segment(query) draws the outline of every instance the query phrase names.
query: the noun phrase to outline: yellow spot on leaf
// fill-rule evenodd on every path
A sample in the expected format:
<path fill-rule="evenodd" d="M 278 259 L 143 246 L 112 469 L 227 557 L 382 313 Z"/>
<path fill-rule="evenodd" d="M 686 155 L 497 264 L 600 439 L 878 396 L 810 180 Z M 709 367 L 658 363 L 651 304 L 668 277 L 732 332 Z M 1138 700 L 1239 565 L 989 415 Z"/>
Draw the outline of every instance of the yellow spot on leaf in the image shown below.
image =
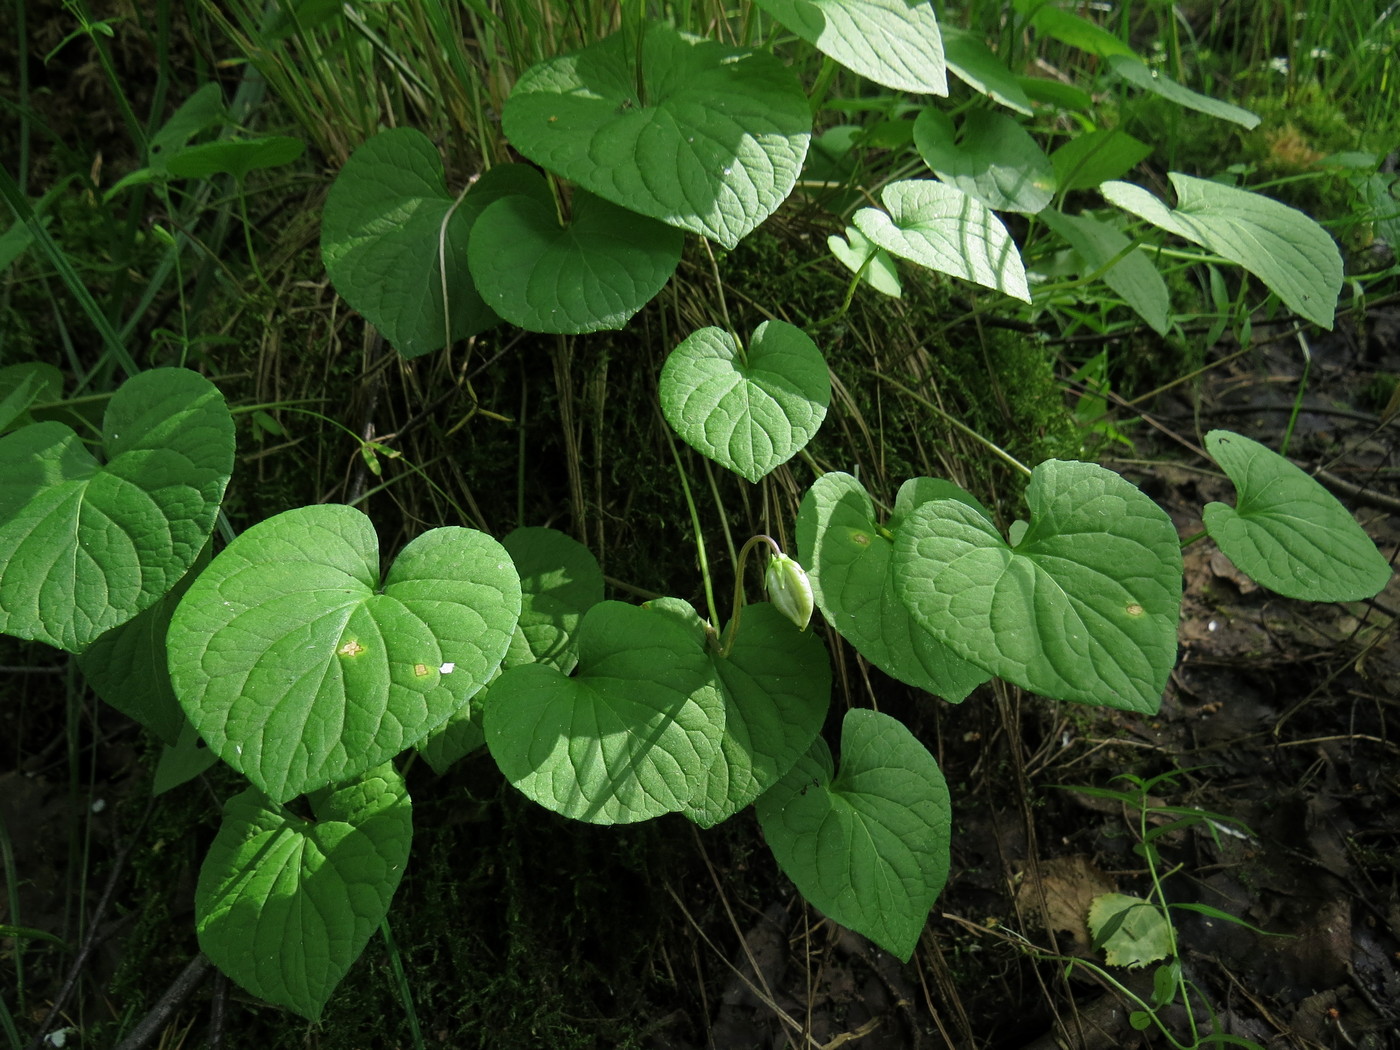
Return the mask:
<path fill-rule="evenodd" d="M 856 532 L 851 535 L 852 542 L 862 546 L 868 546 L 871 542 L 871 537 L 864 533 Z"/>
<path fill-rule="evenodd" d="M 356 640 L 352 639 L 348 641 L 337 650 L 338 654 L 342 656 L 353 657 L 367 650 Z"/>
<path fill-rule="evenodd" d="M 419 663 L 414 665 L 414 674 L 421 677 L 428 675 L 430 671 L 426 664 Z"/>
<path fill-rule="evenodd" d="M 1143 615 L 1144 609 L 1140 604 L 1134 603 L 1130 603 L 1126 608 L 1127 614 L 1134 617 Z"/>

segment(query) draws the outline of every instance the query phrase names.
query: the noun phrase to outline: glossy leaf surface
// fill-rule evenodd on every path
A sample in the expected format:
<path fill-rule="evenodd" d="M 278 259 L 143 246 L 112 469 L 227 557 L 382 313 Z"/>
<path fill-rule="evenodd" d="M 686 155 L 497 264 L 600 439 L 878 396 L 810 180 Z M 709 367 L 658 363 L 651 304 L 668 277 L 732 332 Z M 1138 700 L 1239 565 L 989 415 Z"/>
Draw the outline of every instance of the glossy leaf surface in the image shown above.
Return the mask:
<path fill-rule="evenodd" d="M 1321 226 L 1296 209 L 1255 193 L 1177 173 L 1168 175 L 1179 199 L 1176 208 L 1170 208 L 1149 192 L 1129 183 L 1107 182 L 1100 189 L 1110 202 L 1167 231 L 1201 245 L 1250 271 L 1276 293 L 1289 307 L 1323 327 L 1331 329 L 1343 275 L 1342 259 L 1334 240 Z"/>
<path fill-rule="evenodd" d="M 801 632 L 768 602 L 746 606 L 733 646 L 727 657 L 706 648 L 709 670 L 708 686 L 720 697 L 724 708 L 723 731 L 714 759 L 682 813 L 703 827 L 713 826 L 744 809 L 787 774 L 813 743 L 826 715 L 831 693 L 831 666 L 824 646 L 814 632 Z M 703 645 L 703 622 L 689 605 L 674 599 L 662 599 L 647 606 L 688 626 Z"/>
<path fill-rule="evenodd" d="M 914 141 L 920 155 L 936 176 L 993 209 L 1035 214 L 1051 202 L 1055 188 L 1055 175 L 1049 159 L 1017 120 L 1003 113 L 984 110 L 969 111 L 956 131 L 950 118 L 941 110 L 930 107 L 921 112 L 914 125 Z"/>
<path fill-rule="evenodd" d="M 877 291 L 894 298 L 902 298 L 902 286 L 895 263 L 888 253 L 872 243 L 856 228 L 847 226 L 844 237 L 834 234 L 828 237 L 827 246 L 835 258 L 853 274 L 859 274 L 863 282 Z"/>
<path fill-rule="evenodd" d="M 503 109 L 503 126 L 513 145 L 530 159 L 616 205 L 710 238 L 731 249 L 790 194 L 804 161 L 811 130 L 811 107 L 793 74 L 772 55 L 690 37 L 658 22 L 643 25 L 640 44 L 635 26 L 577 52 L 540 63 L 521 75 Z"/>
<path fill-rule="evenodd" d="M 934 500 L 912 509 L 895 538 L 895 572 L 898 595 L 917 621 L 966 660 L 1027 689 L 1049 697 L 1150 713 L 1155 712 L 1176 657 L 1182 570 L 1178 536 L 1167 514 L 1132 484 L 1112 472 L 1092 464 L 1050 460 L 1036 467 L 1026 494 L 1031 521 L 1010 545 L 984 516 L 960 501 Z"/>
<path fill-rule="evenodd" d="M 708 327 L 691 334 L 669 355 L 660 377 L 659 390 L 664 416 L 678 434 L 699 452 L 754 483 L 793 456 L 807 444 L 825 417 L 831 390 L 826 360 L 803 330 L 779 320 L 760 323 L 746 349 L 739 347 L 733 337 L 719 328 Z"/>
<path fill-rule="evenodd" d="M 1108 266 L 1100 278 L 1158 333 L 1166 334 L 1171 325 L 1170 296 L 1165 281 L 1147 253 L 1140 248 L 1128 251 L 1132 244 L 1127 237 L 1109 225 L 1087 216 L 1070 216 L 1047 208 L 1039 218 L 1071 246 L 1083 261 L 1082 270 L 1091 273 Z"/>
<path fill-rule="evenodd" d="M 577 665 L 577 631 L 585 613 L 604 598 L 604 577 L 596 558 L 587 547 L 560 531 L 541 527 L 523 527 L 510 532 L 502 541 L 520 576 L 522 596 L 521 614 L 505 660 L 506 668 L 532 662 L 544 662 L 567 674 Z"/>
<path fill-rule="evenodd" d="M 796 533 L 800 559 L 808 566 L 817 603 L 827 621 L 866 658 L 896 679 L 952 701 L 959 701 L 990 676 L 986 671 L 964 660 L 918 624 L 896 596 L 893 556 L 897 522 L 886 528 L 877 519 L 873 502 L 859 481 L 847 474 L 831 471 L 816 481 L 804 497 L 798 515 Z M 928 487 L 909 481 L 901 491 L 900 505 L 904 513 L 934 498 L 956 498 L 951 482 L 935 488 L 934 479 L 922 479 Z"/>
<path fill-rule="evenodd" d="M 1392 573 L 1389 563 L 1343 505 L 1317 481 L 1288 460 L 1255 441 L 1237 434 L 1215 429 L 1206 435 L 1206 448 L 1234 483 L 1238 494 L 1235 508 L 1216 501 L 1206 505 L 1203 515 L 1207 531 L 1233 563 L 1257 582 L 1287 597 L 1315 601 L 1348 601 L 1372 597 L 1385 587 Z"/>
<path fill-rule="evenodd" d="M 579 627 L 579 666 L 572 678 L 545 664 L 535 663 L 508 669 L 490 686 L 483 723 L 487 744 L 503 774 L 530 799 L 565 816 L 598 824 L 629 823 L 683 809 L 694 797 L 715 758 L 724 728 L 724 702 L 709 684 L 710 663 L 703 642 L 688 628 L 652 611 L 606 600 L 590 609 Z"/>
<path fill-rule="evenodd" d="M 102 635 L 78 657 L 78 663 L 88 683 L 100 698 L 153 732 L 168 745 L 175 745 L 189 723 L 173 691 L 169 677 L 166 635 L 175 609 L 195 577 L 209 564 L 209 549 L 207 545 L 194 565 L 170 592 L 132 619 Z"/>
<path fill-rule="evenodd" d="M 940 29 L 930 2 L 909 3 L 904 0 L 756 0 L 758 5 L 793 32 L 848 69 L 884 87 L 916 94 L 947 95 L 946 67 Z"/>
<path fill-rule="evenodd" d="M 32 424 L 0 438 L 0 627 L 0 631 L 76 652 L 161 599 L 190 568 L 210 535 L 233 466 L 234 440 L 232 419 L 222 396 L 202 375 L 182 369 L 154 369 L 126 381 L 111 398 L 103 421 L 101 462 L 70 427 L 53 421 Z"/>
<path fill-rule="evenodd" d="M 538 174 L 523 165 L 498 165 L 482 177 L 460 201 L 448 190 L 438 148 L 416 128 L 385 130 L 359 147 L 342 168 L 328 194 L 322 218 L 322 256 L 329 276 L 344 299 L 378 328 L 404 357 L 416 357 L 491 327 L 500 320 L 477 293 L 468 270 L 467 251 L 472 226 L 482 210 L 500 197 L 534 192 Z"/>
<path fill-rule="evenodd" d="M 1260 124 L 1261 118 L 1250 111 L 1189 89 L 1150 67 L 1134 55 L 1115 54 L 1107 56 L 1108 64 L 1115 74 L 1132 84 L 1184 107 L 1237 124 L 1251 131 Z"/>
<path fill-rule="evenodd" d="M 932 180 L 916 180 L 890 183 L 880 192 L 886 211 L 866 207 L 855 214 L 853 223 L 870 241 L 889 252 L 935 270 L 956 276 L 1029 302 L 1030 295 L 1020 254 L 1001 221 L 983 204 L 954 187 Z"/>
<path fill-rule="evenodd" d="M 418 743 L 464 705 L 494 674 L 505 654 L 521 609 L 519 580 L 508 554 L 494 539 L 466 528 L 446 527 L 423 533 L 402 550 L 381 581 L 378 540 L 368 518 L 351 507 L 321 504 L 289 511 L 257 524 L 229 544 L 191 587 L 176 611 L 168 637 L 172 683 L 187 715 L 213 750 L 276 802 L 355 776 Z"/>
<path fill-rule="evenodd" d="M 529 195 L 512 195 L 498 200 L 483 211 L 473 228 L 468 254 L 472 275 L 485 302 L 505 320 L 534 332 L 574 334 L 620 328 L 661 290 L 677 266 L 683 244 L 682 232 L 578 189 L 574 192 L 572 221 L 562 227 L 542 176 L 534 175 L 539 190 Z"/>
<path fill-rule="evenodd" d="M 502 539 L 520 577 L 523 605 L 502 668 L 541 662 L 567 675 L 578 662 L 578 628 L 586 611 L 603 600 L 603 574 L 591 551 L 560 531 L 541 527 L 522 527 Z M 483 709 L 489 701 L 490 684 L 428 736 L 416 749 L 439 775 L 460 759 L 484 746 Z"/>
<path fill-rule="evenodd" d="M 945 25 L 942 30 L 947 67 L 956 77 L 974 90 L 1013 110 L 1026 116 L 1033 115 L 1030 99 L 1010 70 L 981 39 L 968 31 Z"/>
<path fill-rule="evenodd" d="M 1108 180 L 1119 179 L 1151 154 L 1151 146 L 1118 129 L 1098 129 L 1074 137 L 1053 152 L 1050 158 L 1060 189 L 1065 192 L 1077 189 L 1091 189 Z"/>
<path fill-rule="evenodd" d="M 765 838 L 779 865 L 807 899 L 830 918 L 866 936 L 902 960 L 911 958 L 929 911 L 947 880 L 952 817 L 946 783 L 934 759 L 903 725 L 891 717 L 866 709 L 851 709 L 842 724 L 840 772 L 835 772 L 830 751 L 821 739 L 777 786 L 759 799 L 756 807 Z"/>
<path fill-rule="evenodd" d="M 223 822 L 200 871 L 195 904 L 200 947 L 223 972 L 252 994 L 315 1020 L 384 917 L 404 871 L 411 841 L 411 804 L 401 776 L 387 763 L 351 784 L 322 792 L 311 801 L 315 820 L 304 820 L 250 788 L 225 805 Z"/>

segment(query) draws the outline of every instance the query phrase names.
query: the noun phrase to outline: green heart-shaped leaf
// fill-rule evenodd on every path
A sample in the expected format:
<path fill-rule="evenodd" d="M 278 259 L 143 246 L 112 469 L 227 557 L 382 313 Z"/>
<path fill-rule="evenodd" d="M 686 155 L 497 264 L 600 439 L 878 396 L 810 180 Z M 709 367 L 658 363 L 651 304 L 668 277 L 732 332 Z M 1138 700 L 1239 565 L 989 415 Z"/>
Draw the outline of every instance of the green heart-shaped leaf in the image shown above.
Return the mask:
<path fill-rule="evenodd" d="M 419 742 L 457 710 L 492 677 L 506 653 L 521 607 L 519 579 L 506 551 L 492 538 L 462 527 L 437 528 L 423 534 L 405 547 L 380 583 L 378 541 L 369 519 L 349 506 L 320 505 L 291 510 L 258 524 L 234 540 L 196 580 L 176 611 L 168 637 L 172 683 L 189 718 L 212 749 L 276 802 L 359 774 Z"/>
<path fill-rule="evenodd" d="M 108 461 L 100 463 L 70 428 L 53 420 L 29 425 L 0 439 L 0 632 L 41 641 L 75 653 L 159 600 L 190 568 L 209 536 L 233 466 L 234 436 L 232 420 L 221 393 L 201 375 L 181 369 L 155 369 L 130 378 L 113 395 L 104 417 L 102 447 Z"/>
<path fill-rule="evenodd" d="M 880 193 L 887 212 L 867 207 L 854 214 L 853 223 L 870 241 L 888 251 L 926 267 L 1004 292 L 1030 303 L 1030 295 L 1020 254 L 1001 221 L 983 204 L 954 187 L 932 180 L 914 180 L 888 183 Z"/>
<path fill-rule="evenodd" d="M 929 911 L 948 878 L 951 811 L 946 783 L 933 757 L 899 721 L 875 711 L 852 708 L 843 720 L 840 773 L 833 776 L 833 761 L 825 742 L 818 737 L 811 750 L 778 785 L 759 799 L 756 808 L 764 836 L 780 867 L 809 902 L 837 922 L 863 934 L 905 962 L 911 958 Z"/>
<path fill-rule="evenodd" d="M 502 666 L 506 668 L 537 662 L 547 664 L 567 675 L 578 662 L 578 626 L 587 610 L 603 600 L 603 576 L 597 561 L 586 547 L 562 533 L 548 528 L 522 527 L 502 539 L 520 577 L 523 607 Z M 482 711 L 489 702 L 489 684 L 416 748 L 437 774 L 443 774 L 453 763 L 485 745 Z"/>
<path fill-rule="evenodd" d="M 1348 601 L 1373 597 L 1385 587 L 1392 574 L 1390 565 L 1345 507 L 1317 481 L 1283 457 L 1251 439 L 1226 431 L 1216 430 L 1206 434 L 1206 448 L 1234 483 L 1238 495 L 1236 508 L 1214 501 L 1205 507 L 1203 517 L 1207 531 L 1233 563 L 1257 582 L 1287 597 L 1315 601 Z"/>
<path fill-rule="evenodd" d="M 873 501 L 853 476 L 833 471 L 822 476 L 805 494 L 797 517 L 796 534 L 800 559 L 808 568 L 816 602 L 826 620 L 864 656 L 893 677 L 951 701 L 960 701 L 991 675 L 963 659 L 918 624 L 896 597 L 893 555 L 897 524 L 883 528 L 876 520 Z M 902 486 L 900 508 L 905 513 L 928 500 L 955 498 L 956 485 L 931 479 L 917 479 Z M 930 486 L 918 493 L 920 481 Z"/>
<path fill-rule="evenodd" d="M 1091 273 L 1113 263 L 1102 275 L 1102 280 L 1114 291 L 1157 332 L 1165 335 L 1171 324 L 1170 296 L 1166 283 L 1146 252 L 1139 248 L 1123 254 L 1132 244 L 1122 233 L 1107 224 L 1085 216 L 1068 216 L 1051 209 L 1040 212 L 1041 220 L 1068 243 L 1082 259 L 1082 270 Z"/>
<path fill-rule="evenodd" d="M 691 605 L 677 599 L 658 599 L 645 607 L 682 625 L 704 649 L 710 665 L 709 686 L 724 702 L 723 733 L 713 761 L 683 813 L 702 827 L 711 827 L 741 811 L 786 775 L 812 744 L 824 721 L 830 700 L 831 670 L 824 646 L 814 633 L 801 631 L 769 602 L 746 606 L 729 655 L 721 656 L 707 645 L 705 625 Z"/>
<path fill-rule="evenodd" d="M 712 326 L 691 334 L 669 356 L 661 373 L 659 390 L 664 416 L 679 436 L 702 454 L 755 483 L 801 450 L 821 426 L 830 398 L 830 382 L 826 362 L 813 342 L 800 329 L 779 320 L 760 323 L 747 349 L 740 348 L 730 334 Z"/>
<path fill-rule="evenodd" d="M 503 196 L 538 193 L 543 184 L 535 171 L 524 165 L 497 165 L 479 179 L 459 202 L 447 189 L 442 163 L 435 144 L 414 128 L 386 130 L 363 144 L 345 164 L 328 194 L 322 217 L 322 254 L 327 273 L 344 299 L 379 329 L 404 357 L 416 357 L 487 329 L 499 321 L 474 288 L 468 269 L 467 252 L 472 226 L 483 209 Z"/>
<path fill-rule="evenodd" d="M 793 32 L 847 68 L 876 83 L 896 90 L 919 94 L 948 95 L 946 69 L 940 30 L 931 4 L 924 2 L 911 4 L 903 0 L 756 0 L 756 4 Z"/>
<path fill-rule="evenodd" d="M 984 516 L 960 501 L 936 500 L 915 508 L 904 520 L 894 542 L 897 595 L 918 622 L 966 660 L 1027 689 L 1049 697 L 1150 713 L 1156 712 L 1177 652 L 1177 629 L 1183 569 L 1177 533 L 1166 513 L 1133 485 L 1112 472 L 1092 464 L 1050 460 L 1035 468 L 1026 495 L 1031 521 L 1013 548 Z"/>
<path fill-rule="evenodd" d="M 1276 293 L 1292 309 L 1322 327 L 1332 328 L 1343 275 L 1342 259 L 1334 240 L 1321 226 L 1297 210 L 1258 194 L 1177 173 L 1168 173 L 1179 202 L 1174 210 L 1146 190 L 1125 182 L 1106 182 L 1099 188 L 1107 200 L 1159 227 L 1203 246 L 1250 271 Z"/>
<path fill-rule="evenodd" d="M 201 950 L 226 974 L 252 994 L 316 1021 L 330 996 L 385 917 L 407 862 L 412 835 L 411 803 L 401 776 L 386 763 L 354 783 L 321 793 L 311 800 L 315 821 L 303 820 L 250 788 L 225 804 L 223 821 L 201 869 L 196 894 L 196 923 Z"/>
<path fill-rule="evenodd" d="M 801 170 L 811 132 L 811 107 L 793 74 L 771 55 L 687 36 L 661 23 L 649 22 L 640 28 L 617 33 L 575 54 L 558 57 L 530 68 L 517 82 L 503 109 L 503 126 L 513 145 L 530 159 L 619 206 L 710 238 L 731 249 L 789 195 Z"/>
<path fill-rule="evenodd" d="M 546 189 L 543 194 L 510 196 L 496 201 L 479 216 L 473 229 L 468 254 L 473 277 L 482 297 L 503 319 L 533 331 L 572 334 L 620 328 L 661 290 L 679 263 L 684 237 L 678 230 L 646 218 L 578 189 L 573 196 L 573 221 L 560 227 L 554 205 Z M 543 189 L 543 177 L 535 176 Z"/>
<path fill-rule="evenodd" d="M 491 686 L 485 707 L 484 730 L 488 747 L 505 777 L 535 802 L 571 818 L 602 824 L 635 822 L 682 809 L 694 797 L 714 759 L 724 727 L 724 704 L 709 682 L 710 663 L 702 643 L 685 627 L 657 613 L 609 600 L 590 608 L 579 627 L 579 666 L 572 678 L 543 663 L 528 664 L 506 670 Z"/>
<path fill-rule="evenodd" d="M 857 229 L 847 226 L 844 238 L 833 234 L 828 237 L 828 248 L 839 262 L 854 274 L 860 274 L 862 281 L 881 293 L 896 298 L 902 297 L 902 287 L 895 264 L 887 252 L 873 244 Z"/>
<path fill-rule="evenodd" d="M 939 109 L 925 108 L 914 122 L 914 142 L 922 159 L 939 178 L 992 208 L 1032 214 L 1040 211 L 1052 200 L 1056 181 L 1051 163 L 1039 146 L 1015 119 L 997 111 L 975 110 L 968 113 L 956 135 L 951 118 Z"/>

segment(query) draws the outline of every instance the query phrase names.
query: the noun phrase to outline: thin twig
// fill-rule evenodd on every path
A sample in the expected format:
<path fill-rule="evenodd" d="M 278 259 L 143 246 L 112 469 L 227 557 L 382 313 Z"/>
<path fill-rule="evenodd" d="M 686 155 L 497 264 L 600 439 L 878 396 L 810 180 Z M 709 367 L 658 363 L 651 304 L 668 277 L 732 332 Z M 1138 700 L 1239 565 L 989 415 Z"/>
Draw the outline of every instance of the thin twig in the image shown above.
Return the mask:
<path fill-rule="evenodd" d="M 153 1007 L 124 1040 L 117 1046 L 116 1050 L 141 1050 L 167 1023 L 171 1015 L 200 984 L 211 967 L 211 961 L 201 952 L 190 961 Z"/>

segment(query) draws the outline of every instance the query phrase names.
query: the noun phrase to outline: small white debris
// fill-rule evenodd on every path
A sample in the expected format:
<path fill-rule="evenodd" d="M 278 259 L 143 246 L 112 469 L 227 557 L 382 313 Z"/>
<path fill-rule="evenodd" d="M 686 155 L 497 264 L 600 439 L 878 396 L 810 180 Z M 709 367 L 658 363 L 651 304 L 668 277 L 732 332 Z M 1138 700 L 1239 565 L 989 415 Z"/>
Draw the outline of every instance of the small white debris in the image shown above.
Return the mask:
<path fill-rule="evenodd" d="M 91 803 L 91 812 L 98 814 L 104 811 L 107 805 L 106 800 L 101 798 L 98 798 Z"/>
<path fill-rule="evenodd" d="M 70 1026 L 52 1031 L 45 1037 L 44 1042 L 53 1047 L 58 1048 L 62 1048 L 66 1046 L 69 1036 L 78 1034 L 78 1028 Z"/>
<path fill-rule="evenodd" d="M 1207 625 L 1207 631 L 1213 632 L 1217 630 L 1219 626 L 1218 622 L 1215 620 L 1210 620 Z"/>
<path fill-rule="evenodd" d="M 455 663 L 451 662 L 444 662 L 439 669 L 440 674 L 445 675 L 453 673 L 455 669 Z"/>

